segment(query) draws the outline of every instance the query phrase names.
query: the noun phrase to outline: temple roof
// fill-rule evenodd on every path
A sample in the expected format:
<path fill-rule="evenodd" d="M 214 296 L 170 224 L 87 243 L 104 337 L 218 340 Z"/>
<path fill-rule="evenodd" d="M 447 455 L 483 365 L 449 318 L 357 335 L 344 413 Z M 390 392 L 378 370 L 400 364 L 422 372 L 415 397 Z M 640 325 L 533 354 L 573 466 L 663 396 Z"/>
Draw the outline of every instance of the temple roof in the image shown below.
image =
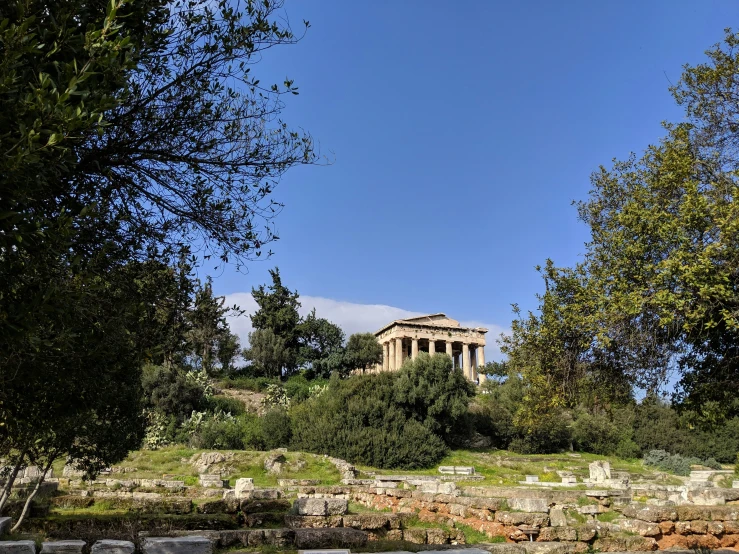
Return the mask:
<path fill-rule="evenodd" d="M 375 333 L 376 335 L 397 324 L 404 324 L 417 325 L 423 327 L 456 328 L 461 328 L 460 322 L 450 318 L 443 313 L 436 313 L 434 314 L 430 314 L 392 321 L 384 326 Z M 487 329 L 481 328 L 474 328 L 479 331 L 487 332 Z"/>
<path fill-rule="evenodd" d="M 447 327 L 460 327 L 460 323 L 457 321 L 447 317 L 445 313 L 436 313 L 398 320 L 401 322 Z"/>

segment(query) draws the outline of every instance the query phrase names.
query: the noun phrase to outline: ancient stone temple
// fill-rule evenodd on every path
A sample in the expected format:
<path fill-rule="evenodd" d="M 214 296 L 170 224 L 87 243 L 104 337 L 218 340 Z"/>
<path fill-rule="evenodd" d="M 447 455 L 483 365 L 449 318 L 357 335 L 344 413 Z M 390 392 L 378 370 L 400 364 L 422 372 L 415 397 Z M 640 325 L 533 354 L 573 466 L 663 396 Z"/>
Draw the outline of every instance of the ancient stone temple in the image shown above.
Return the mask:
<path fill-rule="evenodd" d="M 381 328 L 375 334 L 383 349 L 383 362 L 376 367 L 376 371 L 392 371 L 400 368 L 404 360 L 409 357 L 415 359 L 419 352 L 438 353 L 445 353 L 452 358 L 455 369 L 461 370 L 470 381 L 478 381 L 477 368 L 484 365 L 485 334 L 489 331 L 484 328 L 466 328 L 461 326 L 459 322 L 447 317 L 443 312 L 394 321 Z M 485 375 L 481 374 L 478 379 L 483 380 Z"/>

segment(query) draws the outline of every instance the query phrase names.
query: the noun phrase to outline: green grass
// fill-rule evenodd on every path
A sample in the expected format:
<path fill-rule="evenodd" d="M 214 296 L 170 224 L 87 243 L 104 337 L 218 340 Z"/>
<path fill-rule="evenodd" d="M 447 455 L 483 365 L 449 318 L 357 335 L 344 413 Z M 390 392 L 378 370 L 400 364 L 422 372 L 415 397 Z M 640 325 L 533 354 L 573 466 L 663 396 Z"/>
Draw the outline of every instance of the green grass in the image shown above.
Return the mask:
<path fill-rule="evenodd" d="M 298 452 L 289 452 L 284 455 L 288 462 L 280 476 L 267 474 L 263 464 L 268 453 L 259 451 L 219 451 L 227 455 L 227 461 L 220 465 L 227 472 L 223 479 L 228 479 L 232 487 L 236 479 L 242 477 L 252 477 L 257 487 L 272 487 L 277 486 L 278 479 L 316 479 L 327 485 L 339 484 L 341 476 L 334 465 L 321 456 Z M 204 452 L 211 452 L 215 450 L 198 450 L 176 446 L 168 446 L 155 451 L 143 450 L 131 452 L 128 457 L 117 465 L 121 467 L 135 468 L 134 472 L 115 474 L 105 477 L 113 479 L 128 479 L 139 478 L 160 479 L 166 474 L 168 479 L 183 480 L 186 485 L 198 485 L 198 472 L 190 462 L 194 455 Z M 61 474 L 64 462 L 60 460 L 57 474 Z"/>
<path fill-rule="evenodd" d="M 572 519 L 579 524 L 583 524 L 587 522 L 587 518 L 576 510 L 565 510 L 567 517 Z"/>
<path fill-rule="evenodd" d="M 596 505 L 598 504 L 597 500 L 594 499 L 586 496 L 582 496 L 578 497 L 577 502 L 577 503 L 579 507 L 581 507 L 589 505 Z"/>
<path fill-rule="evenodd" d="M 446 531 L 450 530 L 449 526 L 445 524 L 436 522 L 424 521 L 415 516 L 407 518 L 403 521 L 402 526 L 403 529 L 417 528 L 434 529 L 442 529 Z"/>
<path fill-rule="evenodd" d="M 619 518 L 620 514 L 615 511 L 611 511 L 602 513 L 596 515 L 598 521 L 610 523 Z"/>
<path fill-rule="evenodd" d="M 443 465 L 473 466 L 478 474 L 483 476 L 485 480 L 473 481 L 458 481 L 459 486 L 518 486 L 519 481 L 524 481 L 526 475 L 537 475 L 541 481 L 561 481 L 556 471 L 570 471 L 580 479 L 589 477 L 589 463 L 596 460 L 608 459 L 613 471 L 628 471 L 634 478 L 652 474 L 651 470 L 645 469 L 640 460 L 629 460 L 584 453 L 575 458 L 566 453 L 538 455 L 523 455 L 505 451 L 493 451 L 453 450 L 434 467 L 423 470 L 378 470 L 364 466 L 358 469 L 384 474 L 439 475 L 437 467 Z M 569 486 L 566 490 L 573 490 Z M 586 488 L 582 484 L 580 488 Z"/>

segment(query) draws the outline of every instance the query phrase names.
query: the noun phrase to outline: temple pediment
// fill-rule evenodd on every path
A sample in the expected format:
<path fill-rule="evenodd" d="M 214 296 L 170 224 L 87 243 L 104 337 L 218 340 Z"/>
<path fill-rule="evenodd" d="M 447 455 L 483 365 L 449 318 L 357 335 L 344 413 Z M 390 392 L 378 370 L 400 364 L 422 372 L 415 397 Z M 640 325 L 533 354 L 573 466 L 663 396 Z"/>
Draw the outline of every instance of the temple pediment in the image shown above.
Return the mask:
<path fill-rule="evenodd" d="M 460 327 L 460 322 L 448 317 L 442 313 L 438 313 L 436 314 L 432 314 L 414 317 L 401 320 L 399 320 L 405 323 L 418 324 L 431 325 L 443 327 Z"/>

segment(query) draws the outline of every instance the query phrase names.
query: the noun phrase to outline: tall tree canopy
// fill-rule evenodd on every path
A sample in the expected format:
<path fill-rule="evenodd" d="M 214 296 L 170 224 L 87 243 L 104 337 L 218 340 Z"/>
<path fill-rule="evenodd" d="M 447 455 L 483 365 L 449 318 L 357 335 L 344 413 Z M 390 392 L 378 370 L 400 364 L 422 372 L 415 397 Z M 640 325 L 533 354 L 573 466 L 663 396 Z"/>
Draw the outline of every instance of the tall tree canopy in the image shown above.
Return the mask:
<path fill-rule="evenodd" d="M 665 125 L 667 135 L 658 145 L 650 146 L 642 156 L 614 162 L 611 168 L 602 167 L 592 175 L 592 188 L 588 199 L 578 204 L 579 217 L 592 229 L 584 261 L 576 270 L 556 269 L 550 263 L 545 274 L 548 285 L 540 315 L 514 321 L 514 333 L 506 345 L 513 364 L 551 386 L 547 390 L 566 391 L 571 375 L 581 384 L 599 374 L 621 382 L 655 391 L 677 374 L 678 386 L 673 399 L 711 419 L 739 413 L 739 205 L 739 150 L 739 36 L 727 29 L 725 41 L 708 51 L 708 63 L 686 68 L 680 81 L 672 90 L 677 102 L 686 108 L 687 123 Z M 574 289 L 567 284 L 571 275 L 578 275 Z"/>
<path fill-rule="evenodd" d="M 284 18 L 281 0 L 246 0 L 235 5 L 227 0 L 6 0 L 0 4 L 0 295 L 0 443 L 21 460 L 32 461 L 31 456 L 85 455 L 90 468 L 112 463 L 140 438 L 139 395 L 141 365 L 155 355 L 174 356 L 180 349 L 181 334 L 153 328 L 146 316 L 157 313 L 179 328 L 188 326 L 183 313 L 162 308 L 173 296 L 152 297 L 145 282 L 166 283 L 150 260 L 170 265 L 195 247 L 203 257 L 239 263 L 259 257 L 276 237 L 270 223 L 281 207 L 270 199 L 274 186 L 288 168 L 317 160 L 310 135 L 290 129 L 280 118 L 284 96 L 298 93 L 293 81 L 263 86 L 253 71 L 266 49 L 298 41 Z M 216 347 L 211 334 L 190 338 L 199 344 L 203 360 L 226 359 L 235 346 Z M 188 284 L 170 284 L 175 295 L 188 295 Z M 214 307 L 206 291 L 198 303 L 205 311 Z M 114 429 L 120 435 L 115 449 L 105 442 Z"/>

